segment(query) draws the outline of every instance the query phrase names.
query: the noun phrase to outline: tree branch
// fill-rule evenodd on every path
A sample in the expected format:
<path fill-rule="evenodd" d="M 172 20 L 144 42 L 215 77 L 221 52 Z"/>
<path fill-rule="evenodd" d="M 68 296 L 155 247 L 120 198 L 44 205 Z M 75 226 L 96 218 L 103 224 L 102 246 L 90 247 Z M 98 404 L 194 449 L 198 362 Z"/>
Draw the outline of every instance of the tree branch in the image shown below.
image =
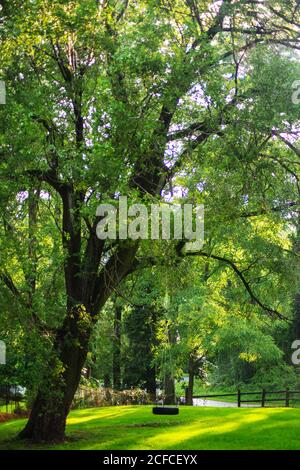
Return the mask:
<path fill-rule="evenodd" d="M 284 204 L 269 208 L 260 209 L 255 211 L 246 212 L 242 212 L 239 217 L 246 218 L 254 217 L 266 214 L 270 212 L 280 212 L 288 209 L 293 207 L 300 206 L 300 202 L 293 201 Z"/>
<path fill-rule="evenodd" d="M 201 256 L 206 258 L 210 258 L 221 262 L 229 266 L 239 278 L 244 286 L 250 297 L 252 301 L 258 305 L 262 309 L 270 315 L 275 318 L 282 320 L 289 321 L 289 319 L 278 311 L 271 308 L 262 303 L 254 293 L 251 288 L 249 283 L 246 279 L 242 272 L 236 265 L 234 262 L 226 258 L 216 255 L 211 254 L 201 251 L 198 253 L 185 253 L 185 256 Z"/>

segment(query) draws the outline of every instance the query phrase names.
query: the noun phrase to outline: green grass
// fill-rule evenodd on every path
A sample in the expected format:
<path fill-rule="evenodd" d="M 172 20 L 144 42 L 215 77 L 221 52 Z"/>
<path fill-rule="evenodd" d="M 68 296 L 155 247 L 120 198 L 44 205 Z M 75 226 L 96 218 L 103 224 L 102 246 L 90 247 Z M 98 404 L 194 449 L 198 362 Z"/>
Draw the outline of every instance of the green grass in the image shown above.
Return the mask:
<path fill-rule="evenodd" d="M 158 416 L 152 415 L 150 406 L 129 406 L 127 407 L 113 407 L 90 409 L 73 411 L 68 419 L 67 440 L 64 444 L 44 447 L 18 441 L 15 437 L 25 424 L 25 420 L 15 420 L 0 424 L 0 449 L 19 449 L 30 448 L 98 450 L 102 449 L 111 450 L 121 449 L 126 450 L 136 449 L 154 450 L 167 449 L 190 450 L 213 449 L 300 449 L 300 409 L 241 409 L 181 407 L 179 416 Z"/>
<path fill-rule="evenodd" d="M 24 410 L 26 409 L 26 405 L 25 402 L 18 402 L 17 406 L 15 403 L 16 402 L 10 402 L 8 406 L 8 407 L 4 404 L 5 405 L 0 405 L 0 413 L 4 413 L 8 411 L 9 413 L 13 413 L 16 409 L 16 408 Z"/>

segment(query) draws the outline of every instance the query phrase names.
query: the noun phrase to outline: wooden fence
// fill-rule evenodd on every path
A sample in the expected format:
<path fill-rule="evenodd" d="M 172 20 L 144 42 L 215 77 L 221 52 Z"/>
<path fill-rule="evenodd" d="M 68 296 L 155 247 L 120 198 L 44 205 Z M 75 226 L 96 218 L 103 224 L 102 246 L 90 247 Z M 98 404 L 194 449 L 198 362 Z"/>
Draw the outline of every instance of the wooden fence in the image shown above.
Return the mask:
<path fill-rule="evenodd" d="M 21 406 L 21 402 L 22 403 L 24 399 L 20 394 L 17 386 L 5 385 L 0 385 L 0 412 L 3 413 L 12 413 Z"/>
<path fill-rule="evenodd" d="M 288 390 L 290 389 L 275 391 L 268 391 L 264 389 L 260 391 L 255 391 L 245 392 L 238 389 L 236 393 L 217 394 L 211 395 L 193 395 L 193 399 L 209 399 L 213 400 L 218 401 L 217 398 L 236 397 L 236 402 L 238 407 L 240 407 L 244 404 L 259 404 L 263 407 L 270 403 L 283 403 L 285 407 L 289 407 L 291 403 L 295 401 L 298 395 L 298 401 L 300 398 L 300 390 Z"/>

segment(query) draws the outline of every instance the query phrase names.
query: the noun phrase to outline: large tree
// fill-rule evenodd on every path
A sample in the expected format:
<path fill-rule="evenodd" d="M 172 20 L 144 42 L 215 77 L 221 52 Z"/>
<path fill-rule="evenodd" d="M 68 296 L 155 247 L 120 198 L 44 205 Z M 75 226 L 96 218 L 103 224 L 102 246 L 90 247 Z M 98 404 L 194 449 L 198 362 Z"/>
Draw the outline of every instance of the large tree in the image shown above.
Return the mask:
<path fill-rule="evenodd" d="M 24 223 L 28 222 L 24 246 L 14 246 L 13 270 L 1 268 L 1 280 L 26 310 L 36 328 L 52 339 L 52 350 L 27 424 L 20 436 L 43 440 L 60 440 L 64 438 L 66 420 L 87 354 L 90 336 L 101 309 L 124 277 L 134 268 L 139 242 L 129 240 L 101 241 L 96 237 L 96 208 L 99 203 L 116 200 L 119 194 L 128 196 L 130 200 L 158 201 L 167 185 L 177 172 L 193 167 L 201 155 L 201 146 L 211 139 L 222 139 L 229 126 L 235 126 L 239 109 L 248 109 L 250 121 L 255 91 L 251 86 L 251 73 L 246 68 L 248 53 L 263 43 L 268 48 L 298 47 L 299 27 L 298 2 L 272 1 L 261 2 L 224 0 L 220 2 L 187 0 L 167 1 L 85 1 L 13 0 L 1 3 L 1 74 L 7 85 L 7 105 L 1 108 L 1 181 L 6 182 L 1 188 L 3 220 L 2 234 L 8 241 L 15 228 L 12 218 L 18 221 L 20 206 L 29 205 Z M 47 288 L 41 284 L 48 264 L 51 275 L 55 271 L 48 259 L 55 259 L 56 268 L 63 265 L 65 286 L 65 311 L 58 316 L 53 302 L 46 318 L 39 312 L 40 303 L 35 300 L 47 295 Z M 284 117 L 278 113 L 269 120 L 263 115 L 258 117 L 265 122 L 261 129 L 256 118 L 249 132 L 257 130 L 257 138 L 263 148 L 272 129 L 285 127 Z M 38 216 L 45 216 L 44 204 L 53 220 L 50 241 L 44 248 L 45 226 Z M 13 240 L 4 249 L 4 260 L 13 245 Z"/>

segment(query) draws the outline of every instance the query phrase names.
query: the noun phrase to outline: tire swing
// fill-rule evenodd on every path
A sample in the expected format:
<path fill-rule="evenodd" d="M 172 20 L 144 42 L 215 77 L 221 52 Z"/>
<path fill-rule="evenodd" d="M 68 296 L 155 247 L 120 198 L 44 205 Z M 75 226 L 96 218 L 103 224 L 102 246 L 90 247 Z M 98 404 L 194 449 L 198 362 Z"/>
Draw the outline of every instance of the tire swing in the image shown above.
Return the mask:
<path fill-rule="evenodd" d="M 166 329 L 167 347 L 165 348 L 163 353 L 162 364 L 164 372 L 163 376 L 164 378 L 164 382 L 166 382 L 167 368 L 167 348 L 169 352 L 169 361 L 172 380 L 174 378 L 172 357 L 170 348 L 170 344 L 168 328 L 168 321 L 166 321 Z M 179 407 L 176 405 L 165 405 L 164 402 L 164 398 L 163 401 L 162 405 L 157 404 L 153 407 L 152 412 L 155 415 L 178 415 L 179 413 Z"/>
<path fill-rule="evenodd" d="M 153 414 L 158 415 L 178 415 L 179 413 L 179 409 L 177 406 L 165 405 L 160 406 L 156 405 L 158 406 L 153 407 Z"/>

